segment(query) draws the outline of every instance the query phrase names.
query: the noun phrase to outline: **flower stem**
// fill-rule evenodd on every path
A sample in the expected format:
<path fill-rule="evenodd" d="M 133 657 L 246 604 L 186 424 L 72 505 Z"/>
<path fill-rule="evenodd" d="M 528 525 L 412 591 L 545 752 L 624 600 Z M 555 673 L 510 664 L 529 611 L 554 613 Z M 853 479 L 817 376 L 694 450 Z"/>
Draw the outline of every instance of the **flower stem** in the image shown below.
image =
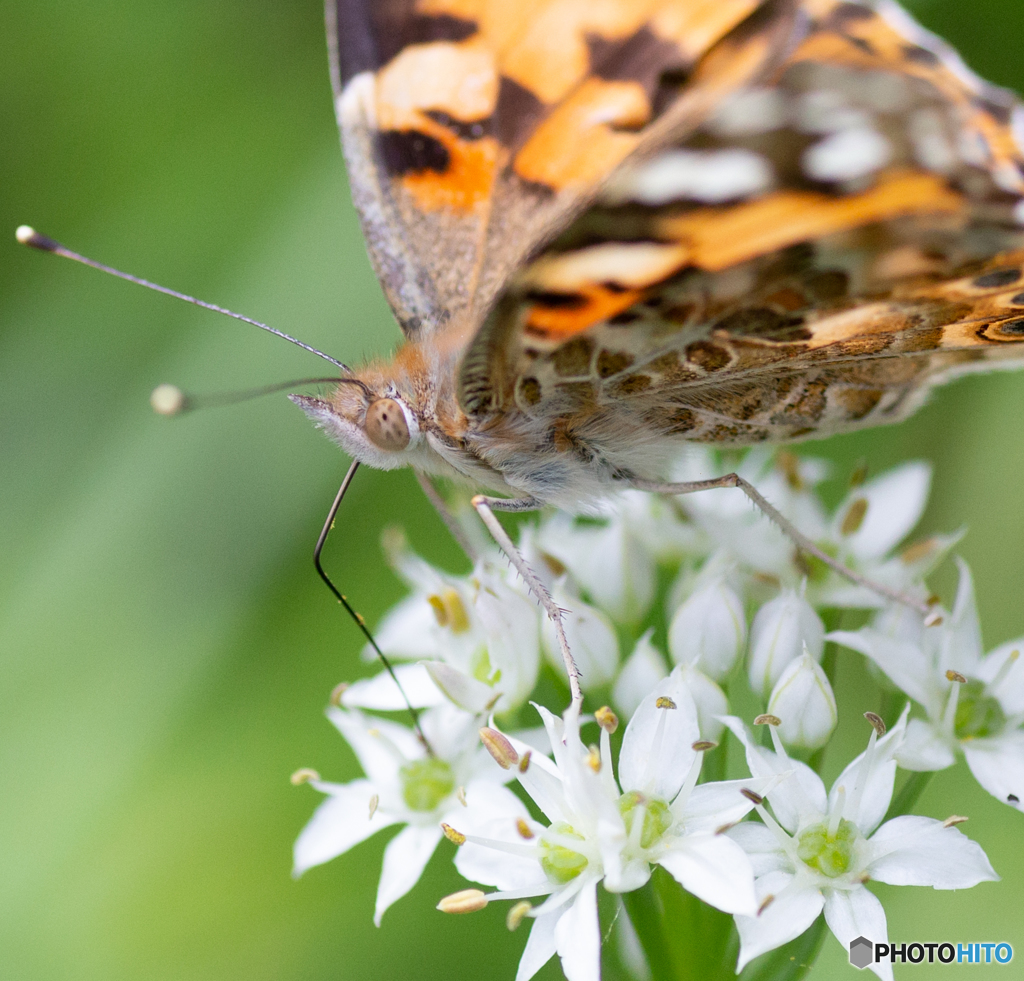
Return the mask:
<path fill-rule="evenodd" d="M 896 797 L 892 802 L 885 816 L 886 821 L 899 816 L 906 815 L 915 805 L 933 776 L 934 771 L 925 771 L 923 772 L 911 772 Z"/>
<path fill-rule="evenodd" d="M 624 903 L 639 937 L 650 967 L 653 981 L 734 981 L 735 944 L 729 942 L 734 929 L 731 916 L 714 909 L 687 892 L 665 871 L 657 867 L 649 883 L 641 889 L 623 895 Z"/>

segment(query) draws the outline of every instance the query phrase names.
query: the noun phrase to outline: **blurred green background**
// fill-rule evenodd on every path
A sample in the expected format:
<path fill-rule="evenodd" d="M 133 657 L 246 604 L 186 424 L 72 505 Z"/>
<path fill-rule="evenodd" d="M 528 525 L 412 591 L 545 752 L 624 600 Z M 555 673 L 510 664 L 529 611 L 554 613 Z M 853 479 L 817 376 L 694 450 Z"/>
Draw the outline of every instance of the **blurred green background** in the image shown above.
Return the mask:
<path fill-rule="evenodd" d="M 153 385 L 166 380 L 200 392 L 318 374 L 319 362 L 251 328 L 14 245 L 13 228 L 25 221 L 93 256 L 270 322 L 346 360 L 389 350 L 399 337 L 368 265 L 347 193 L 333 120 L 319 0 L 107 0 L 4 3 L 0 36 L 0 664 L 0 977 L 30 981 L 512 978 L 524 937 L 505 932 L 500 909 L 456 919 L 432 911 L 437 897 L 460 886 L 446 843 L 416 890 L 373 929 L 370 917 L 384 835 L 294 883 L 289 876 L 291 842 L 318 800 L 313 790 L 288 786 L 289 772 L 308 764 L 335 780 L 354 776 L 355 763 L 321 713 L 332 685 L 360 674 L 358 637 L 313 575 L 309 553 L 346 461 L 281 397 L 175 420 L 154 418 L 146 402 Z M 1024 633 L 1024 512 L 1018 500 L 1024 467 L 1020 424 L 1024 376 L 1004 375 L 959 382 L 905 426 L 803 447 L 836 460 L 842 473 L 865 456 L 875 472 L 911 456 L 935 461 L 936 485 L 926 530 L 971 526 L 960 551 L 974 566 L 987 645 Z M 964 814 L 1004 880 L 960 895 L 889 887 L 884 894 L 893 939 L 1008 940 L 1024 959 L 1024 818 L 988 798 L 961 768 L 937 775 L 921 804 L 929 815 Z M 362 472 L 347 501 L 328 563 L 372 623 L 402 592 L 379 555 L 380 529 L 397 521 L 434 560 L 451 561 L 456 553 L 408 474 Z M 1021 0 L 935 0 L 914 10 L 992 80 L 1024 90 Z M 846 745 L 863 744 L 859 713 L 875 705 L 859 663 L 846 660 L 840 686 Z M 837 944 L 829 939 L 816 978 L 853 977 Z M 969 968 L 897 968 L 898 976 L 967 977 Z"/>

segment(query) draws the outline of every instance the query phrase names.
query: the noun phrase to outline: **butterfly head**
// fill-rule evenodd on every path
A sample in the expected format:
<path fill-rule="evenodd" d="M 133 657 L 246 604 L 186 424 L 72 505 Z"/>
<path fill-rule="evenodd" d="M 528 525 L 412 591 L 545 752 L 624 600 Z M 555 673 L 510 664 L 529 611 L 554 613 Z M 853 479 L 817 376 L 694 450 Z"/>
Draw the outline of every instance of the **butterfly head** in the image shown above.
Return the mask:
<path fill-rule="evenodd" d="M 421 438 L 418 415 L 408 399 L 390 385 L 378 391 L 360 379 L 348 378 L 343 380 L 329 400 L 293 394 L 289 397 L 350 456 L 376 469 L 388 470 L 410 465 L 426 449 Z"/>

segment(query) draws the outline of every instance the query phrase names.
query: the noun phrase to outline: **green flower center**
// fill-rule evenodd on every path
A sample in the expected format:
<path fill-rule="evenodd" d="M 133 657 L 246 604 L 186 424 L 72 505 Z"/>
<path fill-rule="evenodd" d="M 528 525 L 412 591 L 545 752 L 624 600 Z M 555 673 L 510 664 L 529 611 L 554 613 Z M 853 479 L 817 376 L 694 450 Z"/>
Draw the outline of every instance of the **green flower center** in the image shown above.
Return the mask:
<path fill-rule="evenodd" d="M 673 818 L 668 804 L 658 798 L 654 798 L 637 791 L 631 791 L 622 795 L 618 801 L 618 807 L 626 828 L 627 834 L 631 835 L 638 808 L 643 808 L 643 821 L 640 836 L 640 845 L 644 850 L 652 847 L 673 824 Z"/>
<path fill-rule="evenodd" d="M 435 810 L 455 789 L 455 779 L 449 764 L 439 759 L 429 757 L 406 764 L 399 770 L 402 787 L 402 796 L 407 806 L 413 811 L 428 812 Z"/>
<path fill-rule="evenodd" d="M 961 686 L 954 721 L 954 729 L 957 740 L 981 738 L 999 734 L 1004 728 L 1006 723 L 1006 716 L 998 702 L 994 697 L 985 694 L 985 685 L 979 681 L 971 680 Z"/>
<path fill-rule="evenodd" d="M 546 875 L 554 882 L 564 884 L 578 876 L 588 865 L 588 857 L 562 844 L 552 842 L 542 838 L 540 845 L 540 863 Z M 584 838 L 565 822 L 557 822 L 548 829 L 563 838 L 567 837 L 583 842 Z"/>
<path fill-rule="evenodd" d="M 830 878 L 841 876 L 849 870 L 852 862 L 854 846 L 859 836 L 858 830 L 852 822 L 842 819 L 834 835 L 829 836 L 827 823 L 813 825 L 800 834 L 798 842 L 798 856 L 805 864 Z"/>

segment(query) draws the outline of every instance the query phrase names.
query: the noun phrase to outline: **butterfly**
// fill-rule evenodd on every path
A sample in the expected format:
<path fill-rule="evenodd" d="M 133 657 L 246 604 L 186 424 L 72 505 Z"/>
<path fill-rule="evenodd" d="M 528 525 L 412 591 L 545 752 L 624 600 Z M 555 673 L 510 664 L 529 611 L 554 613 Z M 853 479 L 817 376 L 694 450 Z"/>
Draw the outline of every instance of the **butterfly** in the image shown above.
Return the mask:
<path fill-rule="evenodd" d="M 381 469 L 405 466 L 500 493 L 473 501 L 506 552 L 511 545 L 489 509 L 524 510 L 549 504 L 576 510 L 623 487 L 679 492 L 707 486 L 663 484 L 668 464 L 688 441 L 733 446 L 787 442 L 899 421 L 921 406 L 931 387 L 968 373 L 1024 363 L 1024 109 L 1013 95 L 976 77 L 953 50 L 889 0 L 389 0 L 327 0 L 327 19 L 336 110 L 353 195 L 373 264 L 406 339 L 393 358 L 357 369 L 326 398 L 292 397 L 353 459 Z"/>
<path fill-rule="evenodd" d="M 685 441 L 741 446 L 825 435 L 905 419 L 933 386 L 967 372 L 1017 366 L 1024 358 L 1024 111 L 1014 96 L 973 76 L 955 52 L 890 2 L 643 0 L 403 0 L 382 4 L 337 0 L 327 5 L 337 112 L 352 189 L 374 265 L 406 339 L 392 361 L 366 365 L 324 399 L 295 399 L 351 456 L 381 470 L 405 466 L 522 498 L 571 508 L 641 480 L 656 480 Z"/>

